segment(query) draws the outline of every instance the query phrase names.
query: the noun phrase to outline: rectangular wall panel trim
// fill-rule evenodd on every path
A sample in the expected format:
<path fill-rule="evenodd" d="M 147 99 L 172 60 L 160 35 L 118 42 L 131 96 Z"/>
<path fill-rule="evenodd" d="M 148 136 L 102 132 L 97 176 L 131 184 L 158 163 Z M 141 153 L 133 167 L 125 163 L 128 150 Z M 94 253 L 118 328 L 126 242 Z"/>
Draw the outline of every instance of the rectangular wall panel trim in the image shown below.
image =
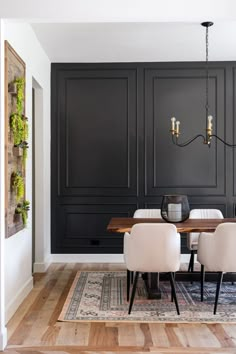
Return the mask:
<path fill-rule="evenodd" d="M 218 143 L 212 142 L 211 149 L 206 150 L 206 146 L 200 142 L 195 142 L 190 146 L 184 149 L 180 149 L 172 144 L 169 131 L 170 127 L 170 118 L 176 113 L 176 119 L 181 120 L 180 129 L 182 133 L 180 139 L 186 139 L 200 132 L 204 133 L 205 125 L 205 92 L 204 88 L 205 80 L 203 70 L 185 68 L 174 72 L 170 70 L 149 69 L 145 71 L 145 155 L 147 160 L 145 177 L 145 196 L 171 194 L 174 189 L 176 193 L 194 194 L 197 189 L 197 194 L 208 195 L 225 195 L 225 189 L 224 158 L 224 147 Z M 214 117 L 214 125 L 216 133 L 220 132 L 224 136 L 224 100 L 224 89 L 225 73 L 223 68 L 216 70 L 210 70 L 210 88 L 213 95 L 209 97 L 211 111 Z M 159 152 L 164 150 L 166 158 Z M 218 123 L 218 113 L 221 119 Z M 200 123 L 198 117 L 203 118 Z"/>
<path fill-rule="evenodd" d="M 58 196 L 111 196 L 122 195 L 137 196 L 137 143 L 136 139 L 137 121 L 137 85 L 136 70 L 96 71 L 92 70 L 89 76 L 82 71 L 76 71 L 68 75 L 67 71 L 59 73 L 61 84 L 58 95 L 63 98 L 58 101 L 60 113 L 57 120 L 59 136 L 57 161 L 59 178 L 58 191 Z"/>

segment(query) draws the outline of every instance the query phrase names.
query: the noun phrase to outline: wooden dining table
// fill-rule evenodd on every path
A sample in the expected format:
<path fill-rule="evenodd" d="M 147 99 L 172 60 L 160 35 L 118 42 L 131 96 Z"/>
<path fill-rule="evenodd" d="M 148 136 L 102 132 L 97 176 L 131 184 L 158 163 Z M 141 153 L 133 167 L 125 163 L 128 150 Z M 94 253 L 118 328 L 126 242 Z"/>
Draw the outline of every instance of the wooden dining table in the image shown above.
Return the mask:
<path fill-rule="evenodd" d="M 223 219 L 188 219 L 184 222 L 172 223 L 177 227 L 177 232 L 181 233 L 200 232 L 214 232 L 217 226 L 223 223 L 227 222 L 231 222 L 236 223 L 236 218 L 225 218 Z M 116 217 L 111 219 L 107 227 L 107 231 L 118 233 L 130 232 L 133 225 L 140 223 L 166 223 L 166 221 L 160 218 L 138 218 L 128 217 L 116 218 Z"/>
<path fill-rule="evenodd" d="M 172 223 L 177 227 L 177 232 L 181 233 L 200 232 L 213 232 L 216 230 L 217 226 L 223 223 L 236 223 L 236 218 L 226 218 L 222 219 L 188 219 L 184 222 Z M 142 218 L 124 217 L 120 218 L 114 217 L 110 221 L 107 227 L 107 231 L 114 233 L 121 233 L 130 232 L 133 225 L 140 223 L 167 223 L 166 221 L 160 218 Z M 146 286 L 149 299 L 150 298 L 161 298 L 161 293 L 159 287 L 159 275 L 157 276 L 154 274 L 144 275 L 144 279 Z M 200 272 L 198 271 L 190 272 L 184 271 L 180 271 L 176 273 L 176 281 L 193 281 L 195 280 L 200 281 Z M 236 273 L 226 273 L 224 277 L 224 281 L 236 281 Z M 216 273 L 210 272 L 206 272 L 205 277 L 205 281 L 212 281 L 216 280 Z"/>

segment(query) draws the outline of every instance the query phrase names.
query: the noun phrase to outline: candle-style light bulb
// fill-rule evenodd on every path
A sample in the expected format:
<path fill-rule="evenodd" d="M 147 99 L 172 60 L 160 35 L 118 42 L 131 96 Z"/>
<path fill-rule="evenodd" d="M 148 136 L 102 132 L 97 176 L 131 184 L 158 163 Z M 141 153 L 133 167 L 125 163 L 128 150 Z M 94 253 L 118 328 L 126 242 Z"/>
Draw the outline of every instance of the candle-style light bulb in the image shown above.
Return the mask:
<path fill-rule="evenodd" d="M 210 114 L 208 117 L 208 129 L 211 130 L 212 128 L 212 122 L 213 118 Z"/>
<path fill-rule="evenodd" d="M 177 118 L 173 117 L 171 119 L 171 131 L 174 132 L 175 130 L 175 125 L 176 119 Z"/>
<path fill-rule="evenodd" d="M 178 136 L 180 132 L 179 125 L 180 127 L 180 121 L 176 121 L 176 135 Z"/>

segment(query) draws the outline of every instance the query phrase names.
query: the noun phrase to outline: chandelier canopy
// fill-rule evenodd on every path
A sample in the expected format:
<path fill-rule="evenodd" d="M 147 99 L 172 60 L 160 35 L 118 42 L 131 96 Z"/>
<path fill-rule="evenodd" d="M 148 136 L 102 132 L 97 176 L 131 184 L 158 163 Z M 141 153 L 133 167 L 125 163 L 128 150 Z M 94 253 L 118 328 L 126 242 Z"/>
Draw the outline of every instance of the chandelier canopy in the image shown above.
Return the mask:
<path fill-rule="evenodd" d="M 208 97 L 209 85 L 209 77 L 208 56 L 209 42 L 208 37 L 209 27 L 213 25 L 213 22 L 204 22 L 200 24 L 206 28 L 206 102 L 205 106 L 206 112 L 206 123 L 205 134 L 198 134 L 195 136 L 184 142 L 179 142 L 180 128 L 180 121 L 178 120 L 174 117 L 171 118 L 171 127 L 170 131 L 172 136 L 172 141 L 175 145 L 180 147 L 184 147 L 190 144 L 197 139 L 200 138 L 203 140 L 203 143 L 210 147 L 212 139 L 213 138 L 215 138 L 220 141 L 227 146 L 232 147 L 236 147 L 236 144 L 230 144 L 226 142 L 216 134 L 213 134 L 213 116 L 209 114 L 209 101 Z"/>

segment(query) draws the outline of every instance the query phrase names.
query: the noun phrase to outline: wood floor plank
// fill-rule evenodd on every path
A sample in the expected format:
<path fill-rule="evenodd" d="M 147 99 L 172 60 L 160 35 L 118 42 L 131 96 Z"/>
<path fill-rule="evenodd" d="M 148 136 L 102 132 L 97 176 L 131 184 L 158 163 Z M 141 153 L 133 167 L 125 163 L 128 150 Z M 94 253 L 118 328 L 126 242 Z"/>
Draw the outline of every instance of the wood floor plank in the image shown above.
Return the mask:
<path fill-rule="evenodd" d="M 235 346 L 236 344 L 236 324 L 223 324 L 222 326 L 224 329 L 226 333 L 231 339 L 233 342 Z"/>
<path fill-rule="evenodd" d="M 7 350 L 2 353 L 21 354 L 28 354 L 33 353 L 42 354 L 49 354 L 53 353 L 62 354 L 78 354 L 76 353 L 85 354 L 113 354 L 119 352 L 127 354 L 135 353 L 138 354 L 143 354 L 149 352 L 159 354 L 219 354 L 228 354 L 230 353 L 235 354 L 235 349 L 230 349 L 214 348 L 216 349 L 208 348 L 202 348 L 201 350 L 194 348 L 180 348 L 176 347 L 168 348 L 160 348 L 156 347 L 150 348 L 150 351 L 145 350 L 135 347 L 124 347 L 120 349 L 115 348 L 111 350 L 106 350 L 105 348 L 101 348 L 101 350 L 94 348 L 90 348 L 91 350 L 85 348 L 79 347 L 68 347 L 63 346 L 59 347 L 54 347 L 32 348 L 23 348 L 15 350 Z"/>
<path fill-rule="evenodd" d="M 48 326 L 48 327 L 44 333 L 43 334 L 41 338 L 41 345 L 55 345 L 56 343 L 57 338 L 60 331 L 60 327 L 56 326 Z"/>
<path fill-rule="evenodd" d="M 37 273 L 34 277 L 34 286 L 32 290 L 28 296 L 26 297 L 13 316 L 8 322 L 7 324 L 8 338 L 10 338 L 15 330 L 26 314 L 26 313 L 31 311 L 31 307 L 35 300 L 46 284 L 56 273 L 54 272 L 54 268 L 51 264 L 49 268 L 50 269 L 52 270 L 45 273 Z"/>
<path fill-rule="evenodd" d="M 153 344 L 153 346 L 160 347 L 170 347 L 170 342 L 168 338 L 167 334 L 165 330 L 165 324 L 150 323 L 149 326 L 152 338 Z"/>
<path fill-rule="evenodd" d="M 137 345 L 142 346 L 143 346 L 144 349 L 145 347 L 145 337 L 140 325 L 142 324 L 136 323 L 138 324 L 134 324 L 135 336 Z"/>
<path fill-rule="evenodd" d="M 69 273 L 67 277 L 61 280 L 58 284 L 57 294 L 53 293 L 53 296 L 55 296 L 54 307 L 53 311 L 51 312 L 49 322 L 48 320 L 48 325 L 51 326 L 55 324 L 56 323 L 61 311 L 64 304 L 67 296 L 76 274 L 74 271 L 73 271 Z"/>
<path fill-rule="evenodd" d="M 209 329 L 218 340 L 220 343 L 221 347 L 228 348 L 226 347 L 232 348 L 236 346 L 234 341 L 232 339 L 226 332 L 224 328 L 221 324 L 210 324 L 212 325 L 208 325 L 208 327 Z"/>
<path fill-rule="evenodd" d="M 145 339 L 141 329 L 140 330 L 139 325 L 133 324 L 131 323 L 123 324 L 122 323 L 117 326 L 118 330 L 118 339 L 119 345 L 120 347 L 125 346 L 139 346 L 143 347 L 145 343 Z"/>
<path fill-rule="evenodd" d="M 149 326 L 147 323 L 141 323 L 140 326 L 140 328 L 143 334 L 144 340 L 144 348 L 149 348 L 153 346 L 153 343 L 151 334 Z"/>
<path fill-rule="evenodd" d="M 91 323 L 73 323 L 61 322 L 59 323 L 60 329 L 60 334 L 57 339 L 55 344 L 58 345 L 63 345 L 65 341 L 65 337 L 66 338 L 68 345 L 79 346 L 87 346 L 89 342 L 89 336 Z"/>
<path fill-rule="evenodd" d="M 235 350 L 234 349 L 230 349 L 214 348 L 215 349 L 209 348 L 200 348 L 202 349 L 196 348 L 181 348 L 177 347 L 167 348 L 158 348 L 152 347 L 154 348 L 150 348 L 150 352 L 153 353 L 158 353 L 167 354 L 165 353 L 172 354 L 224 354 L 231 353 L 235 354 Z"/>
<path fill-rule="evenodd" d="M 204 324 L 200 324 L 196 326 L 194 325 L 196 324 L 182 324 L 181 323 L 175 331 L 175 332 L 183 346 L 186 347 L 205 347 L 209 346 L 214 348 L 221 347 L 220 343 L 216 337 L 210 330 L 208 326 Z"/>
<path fill-rule="evenodd" d="M 107 327 L 106 328 L 105 323 L 91 323 L 89 337 L 88 345 L 91 346 L 95 346 L 97 347 L 101 346 L 105 346 L 109 347 L 118 346 L 118 332 L 117 328 L 113 327 Z"/>
<path fill-rule="evenodd" d="M 23 345 L 25 338 L 27 338 L 29 333 L 35 324 L 38 318 L 41 314 L 43 311 L 43 306 L 47 301 L 50 295 L 51 291 L 55 285 L 57 281 L 56 279 L 51 279 L 41 291 L 33 303 L 28 312 L 23 318 L 22 320 L 11 337 L 8 342 L 10 344 L 19 344 Z M 47 322 L 44 324 L 47 326 Z"/>
<path fill-rule="evenodd" d="M 178 325 L 176 324 L 165 324 L 165 329 L 168 339 L 171 344 L 171 346 L 177 347 L 181 347 L 183 346 L 180 340 L 177 335 L 176 330 L 177 328 L 178 330 Z"/>
<path fill-rule="evenodd" d="M 16 329 L 19 325 L 22 320 L 30 310 L 30 308 L 32 304 L 36 299 L 41 289 L 33 289 L 20 306 L 17 311 L 7 324 L 8 339 L 9 338 L 11 338 Z"/>

